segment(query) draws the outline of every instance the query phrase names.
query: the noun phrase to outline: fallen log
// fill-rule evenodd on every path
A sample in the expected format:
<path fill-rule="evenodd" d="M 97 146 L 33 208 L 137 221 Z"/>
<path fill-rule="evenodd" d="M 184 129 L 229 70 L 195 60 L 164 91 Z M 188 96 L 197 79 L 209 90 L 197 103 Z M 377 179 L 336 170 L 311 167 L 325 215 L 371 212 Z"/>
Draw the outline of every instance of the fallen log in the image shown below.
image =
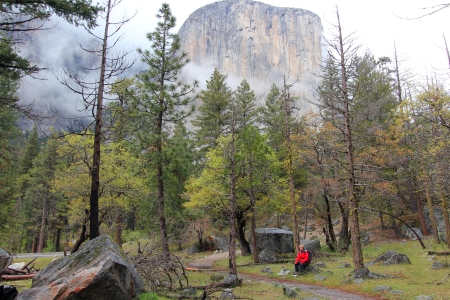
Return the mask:
<path fill-rule="evenodd" d="M 29 279 L 33 279 L 35 275 L 34 272 L 33 274 L 19 275 L 2 275 L 2 280 L 7 281 L 25 280 Z"/>
<path fill-rule="evenodd" d="M 437 251 L 428 251 L 428 255 L 450 255 L 450 251 L 445 251 L 441 252 Z"/>

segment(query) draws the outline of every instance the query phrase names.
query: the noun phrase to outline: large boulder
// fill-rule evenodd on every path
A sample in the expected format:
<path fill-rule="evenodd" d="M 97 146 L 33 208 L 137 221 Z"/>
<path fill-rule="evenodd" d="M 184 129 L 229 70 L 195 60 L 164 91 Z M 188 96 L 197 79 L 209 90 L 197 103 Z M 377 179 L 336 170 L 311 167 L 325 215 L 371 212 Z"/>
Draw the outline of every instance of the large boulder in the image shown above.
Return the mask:
<path fill-rule="evenodd" d="M 443 212 L 442 207 L 436 205 L 433 209 L 437 225 L 438 235 L 441 241 L 446 241 L 446 234 L 444 216 Z M 429 213 L 428 206 L 424 206 L 424 215 L 428 230 L 431 233 L 433 233 L 430 216 Z"/>
<path fill-rule="evenodd" d="M 258 253 L 259 253 L 265 249 L 277 254 L 288 253 L 294 252 L 293 236 L 292 231 L 289 231 L 277 228 L 259 228 L 255 230 L 256 240 L 256 245 Z M 248 240 L 251 241 L 251 235 Z"/>
<path fill-rule="evenodd" d="M 293 232 L 277 228 L 259 228 L 255 230 L 256 236 L 256 240 L 257 250 L 260 254 L 263 250 L 267 250 L 271 253 L 279 254 L 296 252 L 294 248 L 293 236 Z M 320 250 L 320 240 L 300 240 L 300 243 L 304 245 L 307 250 L 313 253 L 314 252 Z M 251 233 L 248 240 L 251 241 Z M 250 243 L 251 251 L 253 247 Z"/>
<path fill-rule="evenodd" d="M 0 248 L 0 273 L 6 269 L 12 260 L 12 259 L 8 253 L 8 252 Z"/>
<path fill-rule="evenodd" d="M 94 299 L 99 300 L 125 300 L 132 299 L 139 295 L 144 289 L 142 280 L 133 265 L 129 262 L 121 248 L 106 235 L 101 235 L 87 243 L 82 249 L 71 255 L 56 260 L 52 262 L 45 268 L 37 273 L 33 280 L 31 289 L 21 292 L 15 300 L 23 300 L 30 299 L 63 300 Z"/>

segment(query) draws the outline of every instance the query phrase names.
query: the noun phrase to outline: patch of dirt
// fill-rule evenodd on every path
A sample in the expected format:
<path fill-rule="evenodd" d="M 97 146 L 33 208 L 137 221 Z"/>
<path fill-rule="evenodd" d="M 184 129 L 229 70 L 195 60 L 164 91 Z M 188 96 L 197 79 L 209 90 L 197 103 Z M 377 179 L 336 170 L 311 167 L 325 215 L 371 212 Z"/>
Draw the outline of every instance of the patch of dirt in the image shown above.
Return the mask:
<path fill-rule="evenodd" d="M 282 284 L 287 284 L 293 287 L 299 287 L 302 291 L 310 293 L 325 299 L 338 300 L 353 300 L 382 299 L 380 298 L 376 298 L 365 295 L 360 295 L 336 289 L 301 283 L 297 280 L 285 278 L 269 278 L 255 274 L 249 274 L 239 272 L 238 277 L 242 279 L 262 282 L 269 284 L 275 282 Z M 219 269 L 212 267 L 215 261 L 228 257 L 228 252 L 212 254 L 204 258 L 194 260 L 187 263 L 188 268 L 202 270 L 213 270 L 226 272 L 228 270 Z"/>

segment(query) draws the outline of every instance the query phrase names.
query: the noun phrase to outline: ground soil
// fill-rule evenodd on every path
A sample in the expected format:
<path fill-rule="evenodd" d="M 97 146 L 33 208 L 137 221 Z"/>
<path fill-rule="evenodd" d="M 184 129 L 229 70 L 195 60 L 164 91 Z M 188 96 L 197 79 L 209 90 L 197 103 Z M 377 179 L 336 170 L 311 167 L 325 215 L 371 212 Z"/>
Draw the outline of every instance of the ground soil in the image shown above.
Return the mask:
<path fill-rule="evenodd" d="M 258 281 L 269 284 L 270 283 L 277 282 L 281 284 L 287 284 L 293 287 L 299 287 L 304 292 L 308 292 L 324 299 L 341 300 L 354 300 L 381 299 L 365 295 L 360 295 L 344 291 L 313 285 L 300 283 L 299 280 L 284 278 L 268 278 L 263 276 L 259 276 L 255 274 L 247 274 L 238 272 L 238 277 L 247 280 Z M 218 269 L 213 267 L 215 261 L 228 257 L 228 252 L 212 254 L 206 257 L 188 262 L 187 264 L 189 268 L 201 270 L 206 270 L 206 269 L 226 272 L 227 270 Z"/>

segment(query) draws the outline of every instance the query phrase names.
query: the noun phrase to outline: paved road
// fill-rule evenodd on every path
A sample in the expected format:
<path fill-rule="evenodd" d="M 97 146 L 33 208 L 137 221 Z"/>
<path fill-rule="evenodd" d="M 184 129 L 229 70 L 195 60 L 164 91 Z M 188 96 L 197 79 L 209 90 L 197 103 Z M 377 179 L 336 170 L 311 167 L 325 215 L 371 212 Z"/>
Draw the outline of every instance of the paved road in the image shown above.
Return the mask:
<path fill-rule="evenodd" d="M 14 254 L 14 259 L 22 258 L 26 258 L 45 257 L 61 257 L 65 254 L 62 252 L 48 252 L 44 253 L 26 253 Z M 71 252 L 66 253 L 69 255 L 70 253 Z"/>

